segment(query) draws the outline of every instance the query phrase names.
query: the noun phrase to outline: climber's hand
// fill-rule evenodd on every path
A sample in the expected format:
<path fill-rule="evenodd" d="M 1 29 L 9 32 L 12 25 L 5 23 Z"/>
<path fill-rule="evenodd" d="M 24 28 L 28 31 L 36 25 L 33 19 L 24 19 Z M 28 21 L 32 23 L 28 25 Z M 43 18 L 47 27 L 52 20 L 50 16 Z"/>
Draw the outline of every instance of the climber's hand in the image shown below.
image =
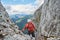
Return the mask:
<path fill-rule="evenodd" d="M 34 30 L 37 32 L 37 29 Z"/>
<path fill-rule="evenodd" d="M 23 32 L 24 30 L 25 29 L 20 30 Z"/>

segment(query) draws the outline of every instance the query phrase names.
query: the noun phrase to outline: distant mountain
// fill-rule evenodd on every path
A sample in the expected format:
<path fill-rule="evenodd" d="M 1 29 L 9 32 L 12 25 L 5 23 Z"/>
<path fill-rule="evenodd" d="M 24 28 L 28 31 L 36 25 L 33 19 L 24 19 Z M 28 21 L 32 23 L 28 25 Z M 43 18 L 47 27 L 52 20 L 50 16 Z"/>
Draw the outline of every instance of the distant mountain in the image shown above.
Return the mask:
<path fill-rule="evenodd" d="M 21 14 L 17 14 L 13 15 L 10 15 L 10 17 L 13 21 L 14 22 L 18 21 L 19 19 L 19 21 L 23 19 L 28 19 L 32 17 L 33 17 L 33 15 Z"/>
<path fill-rule="evenodd" d="M 19 26 L 20 30 L 22 30 L 22 29 L 25 25 L 27 23 L 27 19 L 29 19 L 33 17 L 33 15 L 29 15 L 23 14 L 14 14 L 16 15 L 12 15 L 10 16 L 11 20 Z M 25 33 L 27 32 L 26 30 Z"/>

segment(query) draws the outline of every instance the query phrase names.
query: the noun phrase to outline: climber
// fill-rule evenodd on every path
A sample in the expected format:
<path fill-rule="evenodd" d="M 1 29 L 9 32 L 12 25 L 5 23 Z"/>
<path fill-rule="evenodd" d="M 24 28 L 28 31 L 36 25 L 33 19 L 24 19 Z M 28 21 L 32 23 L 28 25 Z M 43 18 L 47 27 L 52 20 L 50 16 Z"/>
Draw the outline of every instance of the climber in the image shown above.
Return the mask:
<path fill-rule="evenodd" d="M 35 33 L 35 28 L 34 24 L 33 24 L 31 19 L 29 19 L 28 18 L 27 23 L 23 29 L 21 30 L 24 31 L 26 29 L 28 29 L 28 34 L 31 35 L 33 36 L 31 37 L 35 37 L 34 31 Z"/>

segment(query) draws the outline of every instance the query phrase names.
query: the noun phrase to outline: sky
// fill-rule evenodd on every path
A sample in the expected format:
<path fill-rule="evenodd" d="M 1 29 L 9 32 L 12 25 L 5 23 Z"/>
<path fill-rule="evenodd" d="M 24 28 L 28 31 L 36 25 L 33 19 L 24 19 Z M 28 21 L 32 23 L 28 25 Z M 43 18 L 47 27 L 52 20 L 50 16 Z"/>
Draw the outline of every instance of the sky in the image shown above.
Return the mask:
<path fill-rule="evenodd" d="M 1 1 L 3 5 L 6 9 L 6 11 L 7 11 L 9 15 L 18 14 L 34 14 L 34 13 L 40 6 L 44 1 L 42 0 L 1 0 Z"/>

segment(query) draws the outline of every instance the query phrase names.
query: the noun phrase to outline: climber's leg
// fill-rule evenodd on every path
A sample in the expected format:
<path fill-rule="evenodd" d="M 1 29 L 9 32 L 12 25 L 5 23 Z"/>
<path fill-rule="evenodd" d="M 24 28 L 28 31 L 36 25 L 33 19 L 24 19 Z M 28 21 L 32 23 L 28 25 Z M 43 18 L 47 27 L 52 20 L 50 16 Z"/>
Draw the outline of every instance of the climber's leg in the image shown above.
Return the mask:
<path fill-rule="evenodd" d="M 32 34 L 32 37 L 36 37 L 35 36 L 34 32 L 30 33 Z"/>
<path fill-rule="evenodd" d="M 28 33 L 29 37 L 31 33 L 30 32 L 29 30 Z"/>

